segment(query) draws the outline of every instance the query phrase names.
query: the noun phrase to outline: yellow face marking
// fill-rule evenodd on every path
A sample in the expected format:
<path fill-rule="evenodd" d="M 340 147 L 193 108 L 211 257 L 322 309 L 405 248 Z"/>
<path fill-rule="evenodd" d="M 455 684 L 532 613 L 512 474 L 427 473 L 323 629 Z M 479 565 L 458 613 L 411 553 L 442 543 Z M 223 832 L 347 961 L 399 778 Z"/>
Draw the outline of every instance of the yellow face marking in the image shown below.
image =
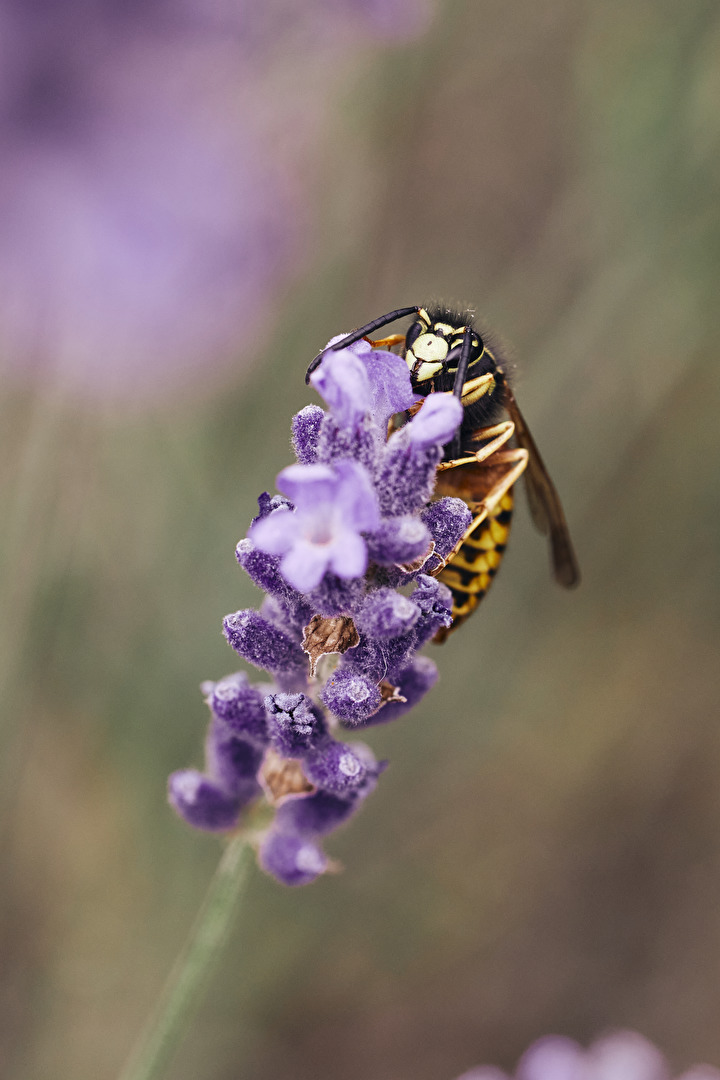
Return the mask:
<path fill-rule="evenodd" d="M 426 333 L 419 336 L 412 345 L 411 351 L 416 359 L 432 363 L 442 363 L 445 359 L 449 349 L 448 342 L 443 338 L 432 333 Z"/>
<path fill-rule="evenodd" d="M 449 337 L 453 336 L 456 332 L 456 328 L 452 327 L 451 325 L 439 322 L 433 323 L 433 330 L 436 332 L 441 331 L 444 336 Z"/>
<path fill-rule="evenodd" d="M 442 364 L 434 363 L 421 362 L 417 368 L 410 368 L 417 382 L 422 383 L 434 377 L 442 371 Z"/>
<path fill-rule="evenodd" d="M 420 319 L 426 323 L 429 328 L 431 325 L 431 321 L 429 315 L 425 309 L 420 308 L 418 311 L 418 315 Z"/>

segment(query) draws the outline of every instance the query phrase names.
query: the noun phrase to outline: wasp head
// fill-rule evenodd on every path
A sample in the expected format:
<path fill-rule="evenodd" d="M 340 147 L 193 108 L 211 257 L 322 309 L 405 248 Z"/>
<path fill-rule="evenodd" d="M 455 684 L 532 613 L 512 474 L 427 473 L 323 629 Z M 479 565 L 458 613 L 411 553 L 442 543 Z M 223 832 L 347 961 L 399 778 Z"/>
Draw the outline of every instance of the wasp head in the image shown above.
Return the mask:
<path fill-rule="evenodd" d="M 468 370 L 469 375 L 475 376 L 495 370 L 494 358 L 473 326 L 470 313 L 456 313 L 444 308 L 427 310 L 420 308 L 417 317 L 407 332 L 405 358 L 410 372 L 413 389 L 424 395 L 432 390 L 452 390 L 461 352 L 465 330 L 468 326 L 472 332 L 470 363 Z"/>

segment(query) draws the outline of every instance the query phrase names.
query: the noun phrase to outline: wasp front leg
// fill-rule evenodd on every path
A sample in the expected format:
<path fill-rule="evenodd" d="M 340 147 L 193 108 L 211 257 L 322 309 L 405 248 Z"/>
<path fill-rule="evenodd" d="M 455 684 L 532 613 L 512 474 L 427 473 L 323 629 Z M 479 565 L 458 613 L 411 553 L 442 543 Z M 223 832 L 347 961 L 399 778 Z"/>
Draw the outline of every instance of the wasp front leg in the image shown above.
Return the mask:
<path fill-rule="evenodd" d="M 363 339 L 367 342 L 374 348 L 390 349 L 405 342 L 405 335 L 401 334 L 396 334 L 385 338 L 376 340 L 366 337 Z"/>

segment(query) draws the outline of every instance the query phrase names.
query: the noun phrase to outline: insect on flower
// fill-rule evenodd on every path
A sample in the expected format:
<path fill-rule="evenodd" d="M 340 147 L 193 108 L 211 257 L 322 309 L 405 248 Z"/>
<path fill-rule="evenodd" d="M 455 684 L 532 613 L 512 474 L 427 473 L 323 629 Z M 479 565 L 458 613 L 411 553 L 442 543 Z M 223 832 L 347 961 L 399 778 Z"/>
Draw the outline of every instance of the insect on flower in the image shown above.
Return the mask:
<path fill-rule="evenodd" d="M 490 586 L 502 560 L 510 529 L 514 504 L 513 487 L 524 476 L 532 520 L 540 532 L 549 536 L 554 579 L 568 589 L 579 582 L 580 574 L 560 499 L 509 384 L 505 363 L 494 345 L 492 349 L 476 328 L 472 314 L 438 305 L 397 309 L 336 340 L 313 360 L 306 375 L 307 382 L 328 352 L 337 351 L 363 339 L 376 349 L 399 347 L 410 371 L 412 389 L 424 398 L 433 393 L 453 393 L 463 407 L 463 421 L 453 440 L 446 446 L 437 470 L 435 496 L 459 496 L 472 511 L 472 520 L 436 575 L 453 593 L 452 626 L 439 628 L 434 640 L 441 642 L 474 611 Z M 412 320 L 406 332 L 375 341 L 368 335 L 408 315 Z"/>

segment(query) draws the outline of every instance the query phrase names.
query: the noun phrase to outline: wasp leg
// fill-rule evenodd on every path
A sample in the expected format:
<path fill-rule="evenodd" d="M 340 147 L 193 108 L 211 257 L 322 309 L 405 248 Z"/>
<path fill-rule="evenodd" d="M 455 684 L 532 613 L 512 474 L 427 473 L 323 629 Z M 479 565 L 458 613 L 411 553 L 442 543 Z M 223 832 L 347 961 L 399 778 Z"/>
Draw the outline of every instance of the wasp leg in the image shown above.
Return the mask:
<path fill-rule="evenodd" d="M 483 441 L 487 439 L 492 440 L 475 452 L 475 460 L 480 463 L 486 460 L 512 438 L 516 428 L 512 421 L 505 421 L 491 427 L 480 429 L 472 435 L 472 441 Z"/>
<path fill-rule="evenodd" d="M 384 338 L 385 339 L 374 340 L 366 336 L 365 339 L 373 348 L 383 348 L 388 349 L 405 342 L 405 335 L 397 334 Z"/>
<path fill-rule="evenodd" d="M 497 506 L 505 495 L 519 479 L 527 467 L 529 458 L 528 452 L 522 448 L 505 451 L 497 451 L 489 467 L 503 467 L 502 474 L 480 501 L 468 501 L 467 504 L 474 516 L 472 521 L 453 549 L 445 558 L 445 562 L 449 564 L 465 542 L 483 521 Z"/>
<path fill-rule="evenodd" d="M 327 349 L 319 353 L 310 364 L 306 373 L 305 380 L 308 384 L 310 376 L 320 364 L 326 351 L 337 351 L 350 345 L 378 329 L 406 316 L 419 314 L 420 309 L 417 305 L 395 310 L 368 323 L 342 338 Z"/>
<path fill-rule="evenodd" d="M 471 463 L 481 463 L 487 460 L 503 446 L 514 434 L 514 425 L 510 420 L 491 427 L 480 429 L 473 434 L 472 441 L 492 440 L 485 446 L 480 448 L 472 455 L 439 463 L 437 467 L 438 473 Z"/>
<path fill-rule="evenodd" d="M 487 393 L 492 391 L 496 380 L 491 372 L 464 383 L 463 387 L 461 400 L 464 408 L 474 403 Z"/>

